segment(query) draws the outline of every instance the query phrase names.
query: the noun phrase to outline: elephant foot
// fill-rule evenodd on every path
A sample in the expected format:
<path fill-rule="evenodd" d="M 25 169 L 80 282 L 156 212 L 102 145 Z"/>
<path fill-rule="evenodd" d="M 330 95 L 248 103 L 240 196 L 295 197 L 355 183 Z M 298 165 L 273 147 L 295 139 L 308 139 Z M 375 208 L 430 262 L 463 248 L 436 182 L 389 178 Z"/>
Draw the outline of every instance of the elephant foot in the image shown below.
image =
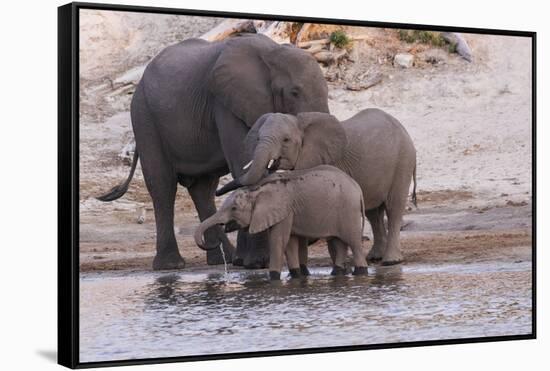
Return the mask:
<path fill-rule="evenodd" d="M 394 249 L 390 251 L 387 251 L 382 260 L 382 265 L 385 266 L 394 265 L 403 262 L 403 257 L 401 251 L 398 249 Z"/>
<path fill-rule="evenodd" d="M 382 259 L 381 257 L 367 257 L 367 259 L 366 259 L 369 264 L 376 263 L 380 262 Z"/>
<path fill-rule="evenodd" d="M 242 265 L 246 269 L 262 269 L 267 268 L 269 264 L 269 260 L 256 260 L 252 261 L 248 261 Z"/>
<path fill-rule="evenodd" d="M 301 264 L 300 267 L 300 271 L 303 276 L 309 276 L 310 274 L 310 273 L 306 265 Z"/>
<path fill-rule="evenodd" d="M 293 279 L 297 278 L 301 278 L 302 276 L 301 269 L 299 268 L 295 268 L 293 269 L 289 269 L 289 276 Z"/>
<path fill-rule="evenodd" d="M 185 266 L 185 261 L 178 252 L 171 254 L 167 255 L 163 255 L 157 254 L 153 261 L 153 270 L 170 270 L 183 269 Z"/>
<path fill-rule="evenodd" d="M 233 261 L 234 247 L 229 247 L 223 246 L 223 255 L 220 248 L 217 248 L 207 251 L 207 265 L 220 265 L 226 263 L 232 263 Z M 225 260 L 223 259 L 225 255 Z"/>
<path fill-rule="evenodd" d="M 381 261 L 382 259 L 382 255 L 383 254 L 379 253 L 380 248 L 378 248 L 372 247 L 367 256 L 367 262 L 370 263 L 376 263 Z"/>
<path fill-rule="evenodd" d="M 280 272 L 276 271 L 269 271 L 269 277 L 270 281 L 280 281 Z"/>
<path fill-rule="evenodd" d="M 399 264 L 403 262 L 403 259 L 400 259 L 396 260 L 383 260 L 381 264 L 383 266 L 389 266 Z"/>
<path fill-rule="evenodd" d="M 332 270 L 331 273 L 332 276 L 342 276 L 346 274 L 346 268 L 334 265 Z"/>
<path fill-rule="evenodd" d="M 360 275 L 368 275 L 368 269 L 365 265 L 364 267 L 355 267 L 353 273 L 353 275 L 357 276 Z"/>

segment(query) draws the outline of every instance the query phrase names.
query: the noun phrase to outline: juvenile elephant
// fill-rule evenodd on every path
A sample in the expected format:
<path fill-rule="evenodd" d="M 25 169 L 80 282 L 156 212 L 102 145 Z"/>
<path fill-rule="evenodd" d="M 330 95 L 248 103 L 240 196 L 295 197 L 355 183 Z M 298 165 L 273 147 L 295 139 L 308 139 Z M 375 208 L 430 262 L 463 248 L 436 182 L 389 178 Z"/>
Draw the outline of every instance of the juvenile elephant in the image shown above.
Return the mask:
<path fill-rule="evenodd" d="M 226 225 L 226 232 L 241 227 L 248 227 L 251 234 L 269 229 L 270 260 L 269 264 L 270 278 L 274 280 L 279 279 L 283 261 L 283 254 L 287 251 L 287 263 L 292 276 L 299 275 L 298 238 L 328 238 L 334 265 L 333 273 L 343 272 L 348 245 L 353 252 L 354 274 L 367 274 L 366 253 L 362 247 L 362 232 L 364 220 L 363 198 L 361 189 L 357 183 L 347 175 L 333 166 L 321 165 L 311 169 L 271 174 L 253 186 L 240 189 L 228 196 L 223 205 L 214 215 L 202 222 L 195 232 L 195 240 L 198 246 L 205 248 L 203 234 L 211 227 L 222 224 Z"/>
<path fill-rule="evenodd" d="M 199 39 L 189 39 L 166 48 L 149 63 L 134 94 L 131 105 L 131 119 L 136 142 L 136 149 L 129 177 L 122 183 L 97 199 L 110 202 L 124 195 L 133 176 L 139 156 L 146 185 L 153 202 L 156 226 L 156 255 L 153 262 L 153 269 L 170 269 L 183 268 L 185 264 L 179 252 L 174 232 L 174 204 L 178 182 L 187 188 L 197 210 L 200 220 L 204 220 L 215 213 L 214 193 L 220 177 L 230 172 L 235 178 L 240 177 L 245 160 L 240 156 L 242 143 L 249 129 L 262 114 L 269 112 L 297 113 L 307 111 L 328 112 L 326 82 L 316 61 L 307 53 L 295 47 L 279 45 L 264 35 L 244 34 L 217 42 L 209 42 Z M 251 239 L 241 234 L 234 263 L 251 268 L 265 266 L 267 258 L 267 246 L 253 250 L 247 248 L 262 240 L 261 236 Z M 222 244 L 226 255 L 230 257 L 234 250 L 221 228 L 215 227 L 207 233 L 206 242 L 211 248 Z M 208 264 L 218 264 L 222 262 L 220 250 L 216 248 L 209 251 L 207 257 Z"/>
<path fill-rule="evenodd" d="M 374 244 L 368 255 L 369 261 L 381 261 L 385 265 L 397 264 L 403 260 L 399 239 L 401 223 L 407 200 L 411 180 L 414 176 L 413 202 L 416 202 L 416 151 L 412 141 L 404 127 L 393 117 L 379 109 L 366 109 L 341 123 L 333 116 L 325 113 L 301 113 L 296 116 L 288 114 L 266 114 L 259 118 L 248 134 L 246 140 L 247 156 L 253 160 L 248 164 L 246 173 L 220 189 L 216 194 L 222 194 L 237 187 L 257 183 L 266 173 L 279 169 L 306 169 L 321 164 L 331 164 L 342 170 L 353 178 L 361 187 L 365 200 L 366 216 L 371 224 L 374 236 Z M 388 226 L 387 231 L 384 220 L 384 212 L 387 212 Z M 325 194 L 331 193 L 326 189 Z"/>

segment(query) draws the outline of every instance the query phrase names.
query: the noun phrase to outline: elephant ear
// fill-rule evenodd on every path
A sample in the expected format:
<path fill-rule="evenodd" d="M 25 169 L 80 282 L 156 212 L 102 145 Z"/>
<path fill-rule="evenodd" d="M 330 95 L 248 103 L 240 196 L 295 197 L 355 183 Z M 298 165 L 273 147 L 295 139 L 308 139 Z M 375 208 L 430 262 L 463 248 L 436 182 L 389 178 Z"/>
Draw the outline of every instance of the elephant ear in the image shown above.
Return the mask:
<path fill-rule="evenodd" d="M 295 169 L 308 169 L 323 164 L 333 164 L 341 158 L 347 146 L 347 138 L 343 125 L 333 116 L 327 113 L 309 112 L 297 114 L 297 119 L 298 127 L 304 132 L 301 151 L 296 164 Z"/>
<path fill-rule="evenodd" d="M 280 187 L 281 183 L 277 183 L 277 187 L 273 184 L 268 184 L 261 187 L 257 192 L 254 203 L 249 230 L 252 234 L 261 232 L 280 222 L 290 215 L 291 211 L 291 205 L 289 197 L 290 193 L 284 186 Z"/>
<path fill-rule="evenodd" d="M 225 46 L 214 65 L 209 83 L 209 91 L 222 104 L 249 127 L 264 113 L 273 111 L 273 101 L 269 68 L 262 59 L 262 54 L 278 46 L 268 38 L 260 35 L 243 35 L 233 37 L 225 42 Z"/>

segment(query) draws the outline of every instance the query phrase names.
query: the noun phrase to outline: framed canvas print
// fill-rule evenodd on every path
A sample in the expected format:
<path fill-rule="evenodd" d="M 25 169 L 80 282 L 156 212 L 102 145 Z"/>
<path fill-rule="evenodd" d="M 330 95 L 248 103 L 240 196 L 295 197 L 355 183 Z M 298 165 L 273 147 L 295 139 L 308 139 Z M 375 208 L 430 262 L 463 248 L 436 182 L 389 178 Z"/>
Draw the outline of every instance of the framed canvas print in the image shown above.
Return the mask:
<path fill-rule="evenodd" d="M 58 253 L 59 363 L 72 368 L 371 349 L 536 338 L 535 251 L 535 32 L 530 32 L 271 15 L 76 3 L 59 7 L 59 108 L 59 249 Z"/>

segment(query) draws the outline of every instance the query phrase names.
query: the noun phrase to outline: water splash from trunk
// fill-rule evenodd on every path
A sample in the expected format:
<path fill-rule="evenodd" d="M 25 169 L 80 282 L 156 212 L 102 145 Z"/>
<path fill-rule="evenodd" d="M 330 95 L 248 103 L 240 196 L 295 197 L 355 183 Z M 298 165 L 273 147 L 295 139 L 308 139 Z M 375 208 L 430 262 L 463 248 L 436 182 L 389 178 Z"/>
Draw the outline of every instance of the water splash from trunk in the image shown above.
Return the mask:
<path fill-rule="evenodd" d="M 219 247 L 219 248 L 221 252 L 222 257 L 224 264 L 224 279 L 227 280 L 228 276 L 228 272 L 226 256 L 223 247 L 221 243 Z"/>

